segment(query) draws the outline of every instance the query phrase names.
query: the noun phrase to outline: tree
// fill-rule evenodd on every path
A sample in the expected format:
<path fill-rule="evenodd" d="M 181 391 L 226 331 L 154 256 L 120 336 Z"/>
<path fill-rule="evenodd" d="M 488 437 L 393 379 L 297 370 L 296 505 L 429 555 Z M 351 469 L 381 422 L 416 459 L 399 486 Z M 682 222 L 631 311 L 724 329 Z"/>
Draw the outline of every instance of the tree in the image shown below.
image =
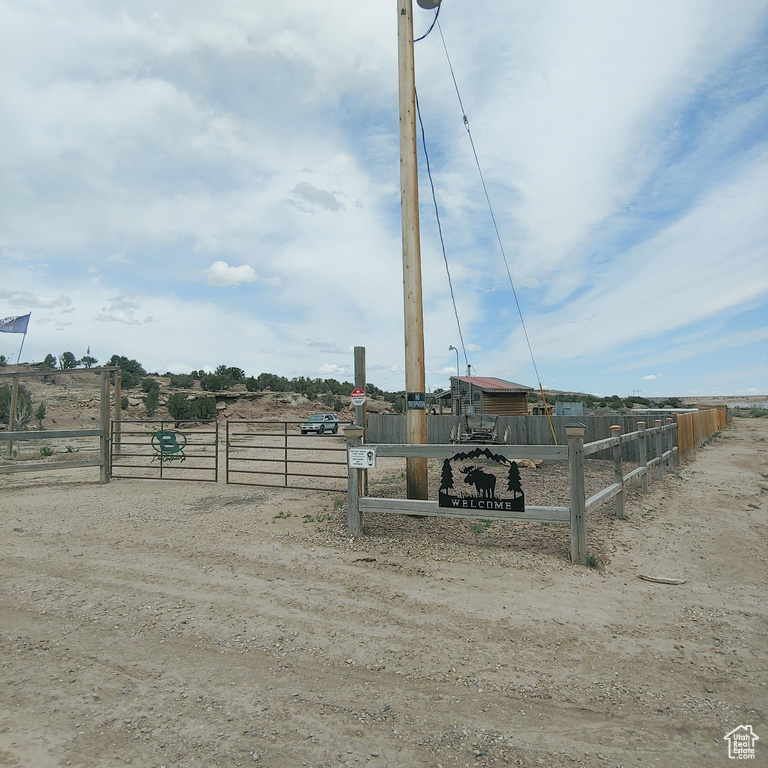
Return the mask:
<path fill-rule="evenodd" d="M 85 368 L 90 368 L 98 362 L 98 360 L 89 355 L 85 355 L 80 361 Z"/>
<path fill-rule="evenodd" d="M 0 367 L 6 367 L 8 361 L 5 355 L 0 354 Z"/>
<path fill-rule="evenodd" d="M 42 423 L 44 418 L 46 414 L 46 408 L 45 403 L 41 402 L 35 411 L 34 418 L 38 421 L 38 425 L 41 430 L 42 428 Z"/>
<path fill-rule="evenodd" d="M 215 374 L 220 376 L 227 381 L 231 382 L 233 384 L 241 382 L 245 379 L 245 374 L 242 369 L 235 367 L 228 367 L 220 364 L 215 371 Z"/>
<path fill-rule="evenodd" d="M 77 367 L 80 361 L 75 357 L 73 353 L 68 351 L 61 354 L 59 358 L 59 365 L 62 370 L 68 370 L 73 369 Z"/>
<path fill-rule="evenodd" d="M 127 358 L 123 356 L 113 355 L 107 363 L 110 366 L 117 366 L 121 371 L 121 376 L 122 386 L 126 388 L 131 388 L 138 385 L 142 376 L 146 375 L 146 371 L 138 361 Z"/>
<path fill-rule="evenodd" d="M 44 359 L 42 365 L 41 363 L 41 368 L 48 370 L 55 369 L 57 365 L 57 357 L 49 353 Z"/>

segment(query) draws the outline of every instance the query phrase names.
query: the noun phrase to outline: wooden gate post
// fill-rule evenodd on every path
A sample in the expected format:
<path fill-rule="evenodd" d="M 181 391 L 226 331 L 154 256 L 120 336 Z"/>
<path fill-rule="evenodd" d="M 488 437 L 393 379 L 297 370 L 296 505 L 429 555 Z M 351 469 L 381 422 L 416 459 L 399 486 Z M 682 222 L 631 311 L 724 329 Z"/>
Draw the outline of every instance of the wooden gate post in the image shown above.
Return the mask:
<path fill-rule="evenodd" d="M 110 421 L 109 414 L 110 410 L 109 395 L 109 375 L 108 371 L 101 371 L 100 404 L 100 460 L 101 464 L 100 469 L 100 482 L 104 484 L 109 482 L 110 472 L 110 436 L 109 431 Z"/>
<path fill-rule="evenodd" d="M 641 487 L 642 493 L 648 493 L 647 444 L 647 438 L 645 433 L 646 429 L 646 422 L 640 421 L 636 424 L 640 433 L 639 441 L 639 461 L 645 470 L 642 474 L 641 481 Z"/>
<path fill-rule="evenodd" d="M 621 484 L 621 490 L 615 495 L 615 509 L 614 514 L 616 518 L 624 519 L 624 479 L 623 474 L 621 437 L 622 427 L 619 425 L 611 425 L 610 428 L 613 437 L 619 438 L 619 442 L 617 446 L 612 446 L 612 455 L 614 466 L 614 483 Z"/>
<path fill-rule="evenodd" d="M 113 419 L 114 423 L 113 428 L 113 439 L 112 443 L 114 452 L 120 453 L 121 447 L 121 399 L 122 395 L 121 376 L 121 369 L 114 370 L 114 407 L 113 411 L 114 415 Z"/>
<path fill-rule="evenodd" d="M 587 557 L 586 547 L 585 502 L 584 462 L 583 449 L 583 442 L 586 426 L 577 422 L 565 426 L 568 445 L 570 484 L 571 551 L 571 563 L 585 565 Z"/>
<path fill-rule="evenodd" d="M 351 537 L 359 537 L 362 533 L 362 514 L 359 508 L 360 491 L 362 486 L 361 470 L 348 465 L 348 499 L 347 534 Z M 347 454 L 349 458 L 349 448 L 362 445 L 363 428 L 357 425 L 350 425 L 343 430 L 346 441 Z"/>

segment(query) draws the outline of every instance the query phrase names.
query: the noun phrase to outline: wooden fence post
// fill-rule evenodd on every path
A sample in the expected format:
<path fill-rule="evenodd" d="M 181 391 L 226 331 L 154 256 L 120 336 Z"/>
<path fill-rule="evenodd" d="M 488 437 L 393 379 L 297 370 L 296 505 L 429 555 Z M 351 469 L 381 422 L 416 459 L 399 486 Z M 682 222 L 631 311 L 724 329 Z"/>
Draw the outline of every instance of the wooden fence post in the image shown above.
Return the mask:
<path fill-rule="evenodd" d="M 119 453 L 121 449 L 121 401 L 122 395 L 121 374 L 121 370 L 119 369 L 114 371 L 114 387 L 115 399 L 113 413 L 114 413 L 113 422 L 114 420 L 113 449 L 115 452 Z"/>
<path fill-rule="evenodd" d="M 100 470 L 100 482 L 104 484 L 109 482 L 109 458 L 110 436 L 109 431 L 110 421 L 109 414 L 110 410 L 109 395 L 109 374 L 106 370 L 101 372 L 100 403 L 100 459 L 101 463 Z"/>
<path fill-rule="evenodd" d="M 675 470 L 675 458 L 673 450 L 674 444 L 673 421 L 672 417 L 666 417 L 666 425 L 667 429 L 665 433 L 666 439 L 665 438 L 666 449 L 669 453 L 668 460 L 668 471 L 672 474 Z"/>
<path fill-rule="evenodd" d="M 646 426 L 645 422 L 640 421 L 636 424 L 640 433 L 639 441 L 639 462 L 645 469 L 642 475 L 641 482 L 641 490 L 644 494 L 648 492 L 647 459 L 647 438 L 645 434 Z"/>
<path fill-rule="evenodd" d="M 621 484 L 621 490 L 615 495 L 615 517 L 624 519 L 624 484 L 622 458 L 622 448 L 620 439 L 622 428 L 620 425 L 612 425 L 610 428 L 613 437 L 619 438 L 619 444 L 611 447 L 614 466 L 614 483 Z"/>
<path fill-rule="evenodd" d="M 356 346 L 354 349 L 354 381 L 355 387 L 365 390 L 367 385 L 365 355 L 365 347 Z M 355 423 L 365 429 L 367 425 L 366 420 L 367 415 L 365 402 L 363 405 L 355 406 Z M 368 496 L 368 490 L 367 485 L 368 479 L 367 472 L 361 474 L 360 479 L 359 495 L 364 496 Z"/>
<path fill-rule="evenodd" d="M 658 419 L 653 422 L 657 431 L 655 437 L 655 443 L 656 457 L 658 460 L 658 480 L 663 481 L 664 470 L 663 469 L 663 442 L 662 421 Z"/>
<path fill-rule="evenodd" d="M 347 533 L 350 537 L 359 537 L 362 533 L 362 514 L 359 508 L 360 491 L 362 486 L 361 479 L 361 470 L 348 466 L 348 500 Z M 343 430 L 346 441 L 347 454 L 349 458 L 349 448 L 362 445 L 363 428 L 357 425 L 351 425 Z"/>
<path fill-rule="evenodd" d="M 586 541 L 585 506 L 586 502 L 585 494 L 583 442 L 586 426 L 580 423 L 573 423 L 565 426 L 568 443 L 570 485 L 571 550 L 571 563 L 585 565 L 587 560 Z"/>
<path fill-rule="evenodd" d="M 11 433 L 15 430 L 16 422 L 16 414 L 18 398 L 19 380 L 19 376 L 14 376 L 12 380 L 12 386 L 10 402 L 9 419 L 9 424 L 8 428 Z M 13 441 L 8 441 L 8 457 L 9 459 L 13 458 Z"/>

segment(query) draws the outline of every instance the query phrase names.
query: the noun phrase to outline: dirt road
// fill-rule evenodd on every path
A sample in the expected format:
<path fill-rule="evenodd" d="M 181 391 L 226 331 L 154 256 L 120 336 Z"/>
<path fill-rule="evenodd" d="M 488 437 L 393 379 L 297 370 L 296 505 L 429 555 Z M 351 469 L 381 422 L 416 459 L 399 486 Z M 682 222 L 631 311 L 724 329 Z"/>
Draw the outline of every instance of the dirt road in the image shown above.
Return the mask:
<path fill-rule="evenodd" d="M 431 537 L 429 519 L 398 531 L 370 522 L 370 535 L 352 543 L 344 536 L 344 512 L 332 497 L 233 486 L 122 480 L 99 486 L 85 470 L 61 475 L 13 475 L 0 478 L 0 766 L 40 767 L 251 766 L 270 768 L 359 766 L 389 768 L 520 765 L 691 768 L 729 765 L 726 733 L 748 724 L 760 738 L 752 765 L 768 765 L 768 419 L 744 418 L 700 451 L 697 460 L 627 503 L 627 521 L 613 521 L 602 534 L 605 566 L 597 570 L 567 564 L 568 530 L 559 549 L 526 548 L 524 537 L 505 537 L 502 522 L 477 535 Z M 640 576 L 686 580 L 680 585 L 642 580 Z"/>

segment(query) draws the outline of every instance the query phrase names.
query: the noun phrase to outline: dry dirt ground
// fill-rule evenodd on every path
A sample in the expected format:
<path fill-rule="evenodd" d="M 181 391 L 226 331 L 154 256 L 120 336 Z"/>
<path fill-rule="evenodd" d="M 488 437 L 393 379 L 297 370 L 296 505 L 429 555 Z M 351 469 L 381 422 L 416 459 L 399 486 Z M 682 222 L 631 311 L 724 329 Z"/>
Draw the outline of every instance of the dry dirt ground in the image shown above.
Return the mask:
<path fill-rule="evenodd" d="M 0 476 L 0 766 L 48 767 L 251 766 L 258 768 L 336 767 L 579 766 L 689 768 L 730 765 L 725 734 L 746 724 L 760 737 L 752 765 L 768 765 L 768 514 L 768 419 L 739 418 L 676 474 L 627 499 L 627 520 L 592 521 L 590 545 L 601 555 L 599 570 L 568 565 L 568 529 L 496 523 L 487 528 L 467 521 L 367 519 L 365 537 L 351 542 L 344 534 L 344 509 L 338 497 L 307 492 L 197 483 L 118 480 L 100 486 L 97 469 Z M 640 575 L 685 580 L 671 584 L 643 580 Z"/>

